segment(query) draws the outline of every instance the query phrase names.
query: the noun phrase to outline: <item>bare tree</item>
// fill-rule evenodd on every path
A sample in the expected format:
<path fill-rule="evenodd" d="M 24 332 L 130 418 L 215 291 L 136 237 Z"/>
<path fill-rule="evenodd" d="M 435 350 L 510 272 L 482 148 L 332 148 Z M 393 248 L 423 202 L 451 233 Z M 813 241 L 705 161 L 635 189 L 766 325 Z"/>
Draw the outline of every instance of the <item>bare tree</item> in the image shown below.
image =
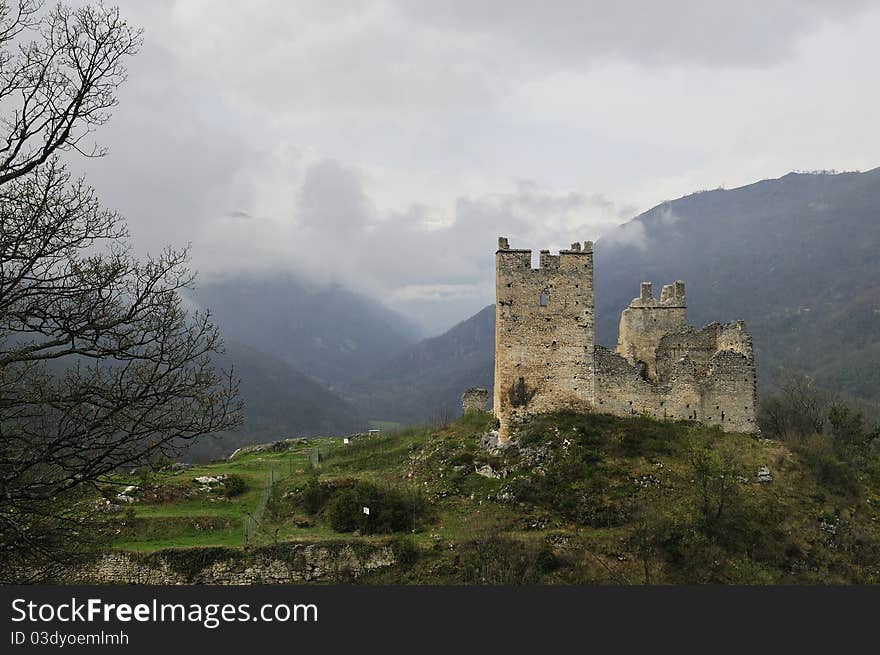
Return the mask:
<path fill-rule="evenodd" d="M 89 516 L 84 500 L 96 482 L 124 467 L 170 453 L 195 437 L 233 427 L 241 419 L 235 376 L 215 371 L 210 358 L 223 347 L 209 314 L 188 313 L 178 292 L 192 283 L 187 250 L 171 250 L 140 260 L 131 255 L 125 223 L 119 215 L 102 208 L 94 193 L 82 180 L 73 180 L 59 157 L 65 151 L 100 157 L 104 150 L 84 142 L 93 129 L 107 121 L 116 100 L 115 90 L 125 78 L 124 60 L 138 50 L 142 35 L 123 21 L 116 10 L 99 6 L 71 9 L 60 5 L 44 12 L 39 2 L 23 0 L 14 4 L 0 0 L 0 107 L 7 112 L 0 120 L 0 569 L 12 580 L 16 571 L 33 570 L 37 562 L 62 560 L 90 542 L 94 532 L 83 527 Z"/>
<path fill-rule="evenodd" d="M 758 416 L 758 422 L 762 432 L 771 437 L 783 440 L 796 440 L 811 434 L 821 434 L 824 430 L 828 411 L 834 400 L 829 393 L 818 388 L 813 380 L 807 376 L 793 371 L 787 371 L 782 374 L 779 392 L 769 396 L 762 401 Z"/>

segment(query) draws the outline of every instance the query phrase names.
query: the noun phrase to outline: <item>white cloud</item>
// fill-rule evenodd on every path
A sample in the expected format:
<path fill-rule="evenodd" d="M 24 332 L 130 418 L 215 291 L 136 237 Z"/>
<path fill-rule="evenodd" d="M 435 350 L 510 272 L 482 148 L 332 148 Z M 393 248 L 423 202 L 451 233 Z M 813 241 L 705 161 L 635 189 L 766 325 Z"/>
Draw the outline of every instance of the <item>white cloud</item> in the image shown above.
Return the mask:
<path fill-rule="evenodd" d="M 880 58 L 880 11 L 865 1 L 773 0 L 720 4 L 694 0 L 542 3 L 515 0 L 339 2 L 309 1 L 123 0 L 122 13 L 146 29 L 146 46 L 133 62 L 113 121 L 98 137 L 112 148 L 108 159 L 79 163 L 108 205 L 128 216 L 139 249 L 192 242 L 196 266 L 208 275 L 239 270 L 306 270 L 377 295 L 428 324 L 447 325 L 491 300 L 492 252 L 501 233 L 523 247 L 555 249 L 602 235 L 644 246 L 638 225 L 608 234 L 611 227 L 659 202 L 700 189 L 742 184 L 797 168 L 867 168 L 875 165 L 880 139 L 874 127 L 880 91 L 873 83 L 873 62 Z"/>

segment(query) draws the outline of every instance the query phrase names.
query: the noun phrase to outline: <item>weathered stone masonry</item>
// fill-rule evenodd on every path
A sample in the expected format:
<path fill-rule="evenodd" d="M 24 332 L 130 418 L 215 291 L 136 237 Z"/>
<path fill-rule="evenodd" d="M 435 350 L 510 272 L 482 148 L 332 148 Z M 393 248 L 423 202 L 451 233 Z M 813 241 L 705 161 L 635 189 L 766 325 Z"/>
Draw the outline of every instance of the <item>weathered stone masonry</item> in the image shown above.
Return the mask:
<path fill-rule="evenodd" d="M 494 411 L 500 423 L 500 439 L 507 439 L 512 425 L 525 416 L 563 408 L 601 411 L 619 415 L 648 414 L 658 418 L 687 418 L 721 426 L 727 431 L 755 431 L 755 364 L 751 339 L 742 321 L 728 324 L 713 323 L 700 329 L 687 325 L 685 286 L 682 280 L 663 287 L 659 301 L 653 296 L 651 283 L 642 283 L 640 294 L 622 313 L 616 353 L 594 344 L 593 262 L 592 243 L 576 244 L 554 256 L 541 250 L 539 269 L 531 268 L 531 250 L 511 250 L 506 239 L 501 237 L 496 255 L 496 327 Z"/>
<path fill-rule="evenodd" d="M 489 392 L 483 388 L 471 387 L 464 392 L 461 399 L 462 407 L 462 413 L 466 413 L 474 411 L 486 411 L 489 399 Z"/>
<path fill-rule="evenodd" d="M 343 582 L 369 572 L 395 565 L 396 559 L 390 545 L 330 542 L 312 544 L 286 543 L 278 547 L 265 547 L 250 551 L 230 548 L 172 549 L 147 554 L 116 551 L 100 555 L 93 562 L 65 571 L 59 582 L 75 584 L 138 584 L 161 585 L 203 584 L 216 585 L 283 584 L 326 582 Z"/>
<path fill-rule="evenodd" d="M 506 439 L 511 422 L 525 415 L 550 411 L 562 407 L 589 409 L 594 406 L 594 320 L 592 243 L 586 242 L 582 248 L 578 242 L 556 255 L 541 250 L 539 269 L 532 269 L 531 250 L 510 250 L 506 238 L 500 238 L 496 257 L 496 317 L 494 411 L 500 422 L 500 438 Z"/>

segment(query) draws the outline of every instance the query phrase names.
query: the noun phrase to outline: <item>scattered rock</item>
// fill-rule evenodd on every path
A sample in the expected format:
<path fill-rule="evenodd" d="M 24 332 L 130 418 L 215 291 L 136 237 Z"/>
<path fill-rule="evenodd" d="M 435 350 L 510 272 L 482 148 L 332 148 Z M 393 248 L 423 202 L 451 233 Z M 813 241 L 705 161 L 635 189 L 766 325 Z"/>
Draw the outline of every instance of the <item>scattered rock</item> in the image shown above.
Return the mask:
<path fill-rule="evenodd" d="M 524 526 L 526 530 L 545 530 L 547 523 L 547 519 L 543 517 L 534 519 L 528 520 Z"/>
<path fill-rule="evenodd" d="M 129 485 L 124 489 L 116 495 L 116 499 L 121 502 L 126 503 L 134 503 L 136 500 L 136 496 L 139 492 L 139 488 L 134 485 Z"/>
<path fill-rule="evenodd" d="M 200 484 L 199 490 L 203 492 L 210 492 L 214 491 L 223 484 L 228 475 L 222 474 L 221 475 L 211 476 L 199 476 L 193 479 Z"/>
<path fill-rule="evenodd" d="M 493 430 L 482 435 L 480 442 L 480 446 L 485 449 L 493 449 L 498 447 L 499 433 Z"/>
<path fill-rule="evenodd" d="M 475 473 L 482 476 L 488 478 L 497 479 L 503 477 L 496 472 L 489 464 L 478 467 L 475 468 Z"/>
<path fill-rule="evenodd" d="M 839 520 L 834 522 L 827 520 L 823 518 L 819 518 L 819 529 L 829 534 L 833 535 L 837 535 Z"/>
<path fill-rule="evenodd" d="M 773 480 L 772 476 L 768 467 L 765 466 L 758 469 L 757 476 L 757 481 L 760 483 L 769 483 Z"/>
<path fill-rule="evenodd" d="M 92 503 L 92 507 L 97 511 L 110 514 L 122 512 L 124 509 L 123 505 L 116 504 L 105 498 L 101 498 L 96 500 Z"/>
<path fill-rule="evenodd" d="M 528 467 L 534 467 L 550 459 L 550 451 L 548 445 L 542 445 L 537 447 L 527 447 L 520 450 L 522 465 Z"/>
<path fill-rule="evenodd" d="M 645 474 L 641 476 L 633 479 L 634 484 L 640 488 L 645 489 L 652 487 L 658 487 L 662 486 L 661 480 L 657 478 L 650 474 Z"/>
<path fill-rule="evenodd" d="M 201 484 L 206 485 L 213 485 L 222 484 L 225 475 L 219 475 L 217 476 L 200 476 L 195 478 L 195 481 Z"/>

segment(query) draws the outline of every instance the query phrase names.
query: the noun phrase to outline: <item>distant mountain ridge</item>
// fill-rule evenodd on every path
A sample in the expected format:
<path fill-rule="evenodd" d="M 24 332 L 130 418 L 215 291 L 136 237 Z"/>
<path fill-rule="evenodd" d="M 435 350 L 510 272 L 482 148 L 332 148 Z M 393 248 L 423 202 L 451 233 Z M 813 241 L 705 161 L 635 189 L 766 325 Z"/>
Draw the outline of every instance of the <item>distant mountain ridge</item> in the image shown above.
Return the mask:
<path fill-rule="evenodd" d="M 362 296 L 335 284 L 315 284 L 289 273 L 229 276 L 201 283 L 191 296 L 198 305 L 210 309 L 224 336 L 279 358 L 331 389 L 352 381 L 377 368 L 415 342 L 420 336 L 416 328 L 404 317 L 386 308 L 379 302 Z"/>
<path fill-rule="evenodd" d="M 238 446 L 290 437 L 348 434 L 368 428 L 367 415 L 333 390 L 385 363 L 416 341 L 418 334 L 410 322 L 377 302 L 333 284 L 316 284 L 286 272 L 259 275 L 233 275 L 203 282 L 188 295 L 195 306 L 210 309 L 226 343 L 226 353 L 216 358 L 217 365 L 226 368 L 233 367 L 241 382 L 241 397 L 245 405 L 245 422 L 238 430 L 202 439 L 188 450 L 188 458 L 207 459 L 230 452 Z"/>
<path fill-rule="evenodd" d="M 240 395 L 244 403 L 244 423 L 237 430 L 201 439 L 188 449 L 187 455 L 189 459 L 208 460 L 227 455 L 239 446 L 291 437 L 325 436 L 352 433 L 367 429 L 366 419 L 357 408 L 313 379 L 297 370 L 282 360 L 240 343 L 227 340 L 225 353 L 215 358 L 215 365 L 227 370 L 232 366 L 240 382 Z"/>
<path fill-rule="evenodd" d="M 439 336 L 424 340 L 410 347 L 373 373 L 344 389 L 342 393 L 371 418 L 412 423 L 428 420 L 440 414 L 454 416 L 459 413 L 461 394 L 467 386 L 481 386 L 491 389 L 493 375 L 495 307 L 491 305 Z"/>

